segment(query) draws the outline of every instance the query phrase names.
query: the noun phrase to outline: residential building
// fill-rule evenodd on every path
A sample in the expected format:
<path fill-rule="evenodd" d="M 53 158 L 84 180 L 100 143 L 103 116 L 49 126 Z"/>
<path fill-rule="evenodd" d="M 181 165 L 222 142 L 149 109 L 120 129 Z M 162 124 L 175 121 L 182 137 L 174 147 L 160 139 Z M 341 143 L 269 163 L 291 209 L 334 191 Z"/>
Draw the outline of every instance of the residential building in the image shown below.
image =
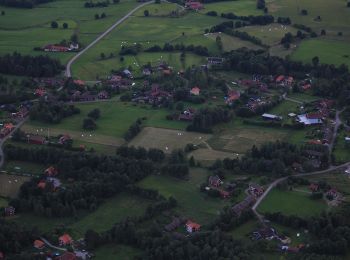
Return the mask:
<path fill-rule="evenodd" d="M 51 166 L 50 167 L 46 169 L 44 173 L 46 173 L 44 174 L 50 177 L 55 176 L 58 174 L 58 171 L 55 167 Z"/>
<path fill-rule="evenodd" d="M 41 249 L 43 249 L 45 247 L 45 243 L 43 241 L 39 240 L 35 240 L 33 244 L 34 247 L 40 250 Z"/>
<path fill-rule="evenodd" d="M 4 213 L 5 217 L 7 217 L 14 216 L 15 214 L 15 208 L 13 206 L 9 206 L 4 208 Z"/>
<path fill-rule="evenodd" d="M 185 7 L 188 9 L 197 11 L 203 9 L 204 7 L 202 3 L 195 1 L 189 1 L 185 3 Z"/>
<path fill-rule="evenodd" d="M 283 119 L 281 116 L 274 115 L 272 114 L 265 113 L 262 115 L 263 119 L 269 120 L 280 121 Z"/>
<path fill-rule="evenodd" d="M 97 96 L 99 100 L 100 99 L 109 99 L 109 95 L 107 91 L 103 91 L 99 92 Z"/>
<path fill-rule="evenodd" d="M 73 241 L 73 240 L 70 235 L 66 234 L 65 234 L 59 237 L 59 244 L 60 246 L 64 246 L 71 245 Z"/>
<path fill-rule="evenodd" d="M 200 95 L 200 88 L 199 87 L 195 87 L 190 90 L 190 94 L 197 96 Z"/>
<path fill-rule="evenodd" d="M 186 228 L 187 232 L 191 233 L 195 232 L 200 231 L 200 229 L 201 225 L 197 223 L 193 222 L 190 220 L 189 219 L 186 223 Z"/>
<path fill-rule="evenodd" d="M 36 135 L 29 135 L 28 139 L 28 143 L 33 144 L 35 144 L 42 145 L 47 143 L 46 138 L 44 136 Z"/>
<path fill-rule="evenodd" d="M 210 176 L 209 179 L 209 185 L 213 186 L 214 187 L 218 187 L 223 183 L 219 177 L 220 176 L 216 175 L 214 176 Z"/>

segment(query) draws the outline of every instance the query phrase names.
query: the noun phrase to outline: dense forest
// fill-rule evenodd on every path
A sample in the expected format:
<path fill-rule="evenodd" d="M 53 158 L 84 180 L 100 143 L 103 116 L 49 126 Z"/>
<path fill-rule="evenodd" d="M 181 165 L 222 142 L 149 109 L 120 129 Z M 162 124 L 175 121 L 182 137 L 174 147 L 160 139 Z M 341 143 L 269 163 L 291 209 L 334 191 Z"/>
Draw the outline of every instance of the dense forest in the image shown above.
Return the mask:
<path fill-rule="evenodd" d="M 80 113 L 80 109 L 75 107 L 74 105 L 67 105 L 62 102 L 56 102 L 58 103 L 41 101 L 36 103 L 35 104 L 31 109 L 30 112 L 30 119 L 32 120 L 36 120 L 41 121 L 45 123 L 58 123 L 64 118 Z"/>
<path fill-rule="evenodd" d="M 64 66 L 58 60 L 50 58 L 49 56 L 44 56 L 42 55 L 38 56 L 22 55 L 18 53 L 14 52 L 13 54 L 8 54 L 0 57 L 0 73 L 22 76 L 39 77 L 51 77 L 56 75 L 60 73 L 64 68 Z"/>
<path fill-rule="evenodd" d="M 0 5 L 9 6 L 9 7 L 24 8 L 32 8 L 36 6 L 37 5 L 54 1 L 56 0 L 0 0 Z"/>

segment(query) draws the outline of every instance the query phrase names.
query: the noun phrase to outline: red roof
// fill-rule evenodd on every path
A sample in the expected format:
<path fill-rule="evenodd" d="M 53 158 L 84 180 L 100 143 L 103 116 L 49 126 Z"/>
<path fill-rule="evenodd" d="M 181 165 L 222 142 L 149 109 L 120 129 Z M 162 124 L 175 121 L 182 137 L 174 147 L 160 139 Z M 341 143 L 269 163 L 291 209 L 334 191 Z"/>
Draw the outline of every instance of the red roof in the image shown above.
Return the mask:
<path fill-rule="evenodd" d="M 200 229 L 201 225 L 197 223 L 193 222 L 190 220 L 188 220 L 186 224 L 186 226 L 190 227 L 191 229 L 195 229 L 196 230 Z"/>
<path fill-rule="evenodd" d="M 51 166 L 45 170 L 45 174 L 50 175 L 48 176 L 53 176 L 57 174 L 58 173 L 57 169 L 52 166 Z"/>
<path fill-rule="evenodd" d="M 302 85 L 303 90 L 307 90 L 311 88 L 312 87 L 311 84 L 307 84 L 303 86 Z"/>
<path fill-rule="evenodd" d="M 12 123 L 6 123 L 4 126 L 5 130 L 6 129 L 12 130 L 14 127 Z"/>
<path fill-rule="evenodd" d="M 65 52 L 69 50 L 69 48 L 68 47 L 56 45 L 48 45 L 43 48 L 46 50 L 54 51 Z"/>
<path fill-rule="evenodd" d="M 203 4 L 199 2 L 188 2 L 187 1 L 186 6 L 191 8 L 192 9 L 197 9 L 195 10 L 203 8 Z"/>
<path fill-rule="evenodd" d="M 199 95 L 200 93 L 200 88 L 199 87 L 196 87 L 192 88 L 190 92 L 191 92 L 191 94 L 195 95 Z"/>
<path fill-rule="evenodd" d="M 281 75 L 277 77 L 276 80 L 277 83 L 283 81 L 285 77 L 283 76 L 285 75 Z"/>
<path fill-rule="evenodd" d="M 321 119 L 322 117 L 323 116 L 319 113 L 308 113 L 307 115 L 306 113 L 306 118 L 311 119 Z"/>
<path fill-rule="evenodd" d="M 71 237 L 67 234 L 65 234 L 60 237 L 59 238 L 59 242 L 64 245 L 71 244 L 73 241 Z"/>
<path fill-rule="evenodd" d="M 45 189 L 46 185 L 46 182 L 44 181 L 40 181 L 37 186 L 37 187 L 41 189 Z"/>
<path fill-rule="evenodd" d="M 79 80 L 75 80 L 73 81 L 75 85 L 76 84 L 82 86 L 86 85 L 84 84 L 86 83 L 82 80 L 78 79 Z"/>
<path fill-rule="evenodd" d="M 45 243 L 43 241 L 39 240 L 35 240 L 34 243 L 34 247 L 38 249 L 40 249 L 44 247 L 45 245 Z"/>

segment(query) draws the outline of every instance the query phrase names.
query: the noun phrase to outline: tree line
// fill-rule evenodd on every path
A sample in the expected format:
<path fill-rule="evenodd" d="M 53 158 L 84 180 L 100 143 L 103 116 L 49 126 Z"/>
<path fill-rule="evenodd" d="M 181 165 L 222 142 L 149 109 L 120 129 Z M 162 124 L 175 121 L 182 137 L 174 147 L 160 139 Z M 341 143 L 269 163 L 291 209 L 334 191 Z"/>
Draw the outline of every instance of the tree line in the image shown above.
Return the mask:
<path fill-rule="evenodd" d="M 208 56 L 209 54 L 207 47 L 199 45 L 196 46 L 192 44 L 191 45 L 177 44 L 173 45 L 169 43 L 165 43 L 163 47 L 159 46 L 160 45 L 155 45 L 145 50 L 145 52 L 161 52 L 184 51 L 192 52 L 195 54 L 202 56 Z"/>
<path fill-rule="evenodd" d="M 22 55 L 18 53 L 14 52 L 13 54 L 7 54 L 3 56 L 0 56 L 0 73 L 15 75 L 23 76 L 40 77 L 52 77 L 61 72 L 64 68 L 64 67 L 59 60 L 50 58 L 49 56 L 45 56 L 41 55 L 40 56 Z"/>
<path fill-rule="evenodd" d="M 56 1 L 54 0 L 0 0 L 0 5 L 1 5 L 18 8 L 33 8 L 37 5 L 41 4 Z"/>

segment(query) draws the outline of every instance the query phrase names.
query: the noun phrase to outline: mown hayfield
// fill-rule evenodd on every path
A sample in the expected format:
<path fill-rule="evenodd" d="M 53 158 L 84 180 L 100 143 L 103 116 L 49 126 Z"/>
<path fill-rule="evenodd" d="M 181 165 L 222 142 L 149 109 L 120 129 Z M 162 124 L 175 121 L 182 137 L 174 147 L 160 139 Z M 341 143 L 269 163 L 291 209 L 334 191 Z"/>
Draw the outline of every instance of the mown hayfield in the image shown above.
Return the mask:
<path fill-rule="evenodd" d="M 189 132 L 178 130 L 150 127 L 146 127 L 128 144 L 131 146 L 149 148 L 155 148 L 160 149 L 169 154 L 173 149 L 181 149 L 185 147 L 189 143 L 195 144 L 199 144 L 209 139 L 210 135 L 192 132 Z"/>
<path fill-rule="evenodd" d="M 254 44 L 248 41 L 245 41 L 240 39 L 236 37 L 231 36 L 221 33 L 211 33 L 207 35 L 207 37 L 215 42 L 217 36 L 218 38 L 218 35 L 221 39 L 223 46 L 223 51 L 229 51 L 234 50 L 245 47 L 251 49 L 255 50 L 262 49 L 262 47 Z"/>
<path fill-rule="evenodd" d="M 164 109 L 155 109 L 147 105 L 142 106 L 131 103 L 124 103 L 117 101 L 113 101 L 109 102 L 104 102 L 82 103 L 75 105 L 82 110 L 80 114 L 72 116 L 62 120 L 62 122 L 58 124 L 46 124 L 36 121 L 29 121 L 26 125 L 22 126 L 24 130 L 29 127 L 34 131 L 43 129 L 43 133 L 47 134 L 47 128 L 49 128 L 52 135 L 57 134 L 72 133 L 74 138 L 78 138 L 83 141 L 108 145 L 119 145 L 123 142 L 121 139 L 127 131 L 131 124 L 132 124 L 139 118 L 146 118 L 143 125 L 148 126 L 161 127 L 175 129 L 185 129 L 188 123 L 177 121 L 172 121 L 166 120 L 166 117 L 170 112 Z M 82 126 L 84 118 L 86 118 L 88 113 L 95 108 L 99 108 L 101 112 L 101 117 L 96 121 L 98 128 L 94 131 L 89 131 L 83 130 Z"/>
<path fill-rule="evenodd" d="M 258 10 L 256 7 L 256 1 L 254 0 L 237 0 L 235 1 L 228 1 L 220 2 L 205 4 L 204 7 L 206 7 L 202 10 L 200 12 L 204 14 L 210 11 L 216 11 L 219 15 L 222 13 L 227 13 L 231 12 L 237 15 L 247 16 L 248 15 L 261 15 L 263 14 L 262 10 Z"/>
<path fill-rule="evenodd" d="M 282 24 L 273 23 L 275 24 L 271 24 L 263 26 L 250 26 L 244 27 L 239 29 L 239 31 L 243 31 L 262 40 L 263 43 L 270 46 L 281 44 L 280 43 L 281 38 L 287 33 L 290 32 L 294 35 L 296 34 L 297 30 L 294 28 L 290 26 L 280 25 Z"/>
<path fill-rule="evenodd" d="M 203 34 L 205 29 L 210 27 L 214 24 L 220 23 L 223 19 L 222 18 L 205 16 L 197 13 L 190 13 L 179 18 L 132 16 L 92 48 L 79 58 L 72 68 L 74 76 L 87 79 L 94 79 L 98 76 L 104 76 L 109 74 L 112 69 L 131 66 L 136 71 L 140 66 L 148 62 L 158 62 L 164 54 L 156 53 L 139 53 L 136 57 L 132 56 L 125 56 L 123 62 L 120 60 L 118 55 L 122 45 L 131 45 L 135 43 L 140 43 L 146 49 L 156 44 L 162 46 L 167 42 L 178 43 L 182 41 L 192 41 L 188 39 L 194 36 L 198 44 L 202 44 L 197 35 Z M 172 53 L 164 56 L 163 60 L 168 61 L 174 67 L 182 67 L 178 53 Z M 185 67 L 195 64 L 202 64 L 203 59 L 187 52 L 185 63 Z M 115 58 L 100 60 L 100 53 L 104 53 L 108 56 L 112 52 L 115 56 Z M 187 37 L 182 40 L 183 34 Z"/>
<path fill-rule="evenodd" d="M 11 173 L 20 173 L 37 175 L 41 175 L 44 171 L 47 168 L 43 165 L 42 165 L 35 163 L 20 161 L 14 160 L 10 160 L 12 161 L 6 161 L 5 165 L 3 169 L 4 170 Z"/>
<path fill-rule="evenodd" d="M 0 196 L 14 198 L 16 197 L 22 184 L 30 179 L 30 177 L 12 175 L 4 174 L 5 173 L 0 173 Z"/>
<path fill-rule="evenodd" d="M 149 13 L 149 17 L 158 16 L 167 16 L 169 15 L 174 11 L 180 12 L 185 9 L 176 4 L 168 2 L 162 2 L 159 4 L 151 4 L 144 7 L 143 7 L 134 13 L 133 16 L 138 16 L 145 17 L 144 12 L 146 9 Z"/>
<path fill-rule="evenodd" d="M 127 0 L 123 0 L 118 4 L 112 4 L 106 8 L 84 8 L 84 1 L 76 0 L 63 0 L 51 2 L 47 4 L 43 4 L 36 8 L 28 9 L 1 7 L 0 10 L 4 10 L 6 14 L 0 17 L 0 38 L 2 39 L 0 43 L 0 54 L 9 53 L 16 51 L 26 54 L 40 55 L 43 52 L 34 52 L 33 48 L 52 43 L 58 43 L 64 39 L 68 40 L 74 31 L 78 33 L 80 41 L 85 45 L 93 40 L 102 32 L 123 16 L 130 10 L 138 4 L 136 1 Z M 73 54 L 61 53 L 57 53 L 49 55 L 59 58 L 62 62 L 66 62 Z M 50 22 L 57 20 L 60 27 L 59 29 L 50 29 Z M 102 15 L 102 11 L 106 13 L 107 17 L 99 20 L 95 20 L 94 15 L 97 13 Z M 62 27 L 62 22 L 67 22 L 69 27 L 66 31 Z"/>
<path fill-rule="evenodd" d="M 272 213 L 275 212 L 280 212 L 286 215 L 295 215 L 301 217 L 307 217 L 316 216 L 327 209 L 326 201 L 320 200 L 315 200 L 311 199 L 309 193 L 295 191 L 279 190 L 275 188 L 268 195 L 262 202 L 259 206 L 257 210 L 263 214 L 268 212 Z"/>
<path fill-rule="evenodd" d="M 196 161 L 205 162 L 212 162 L 218 159 L 222 160 L 226 158 L 230 158 L 232 159 L 237 157 L 236 154 L 232 153 L 226 152 L 210 149 L 206 149 L 200 148 L 190 153 L 188 156 L 189 157 L 193 156 Z"/>
<path fill-rule="evenodd" d="M 308 40 L 302 42 L 299 46 L 293 53 L 291 57 L 294 60 L 298 60 L 302 61 L 306 63 L 311 63 L 313 57 L 319 57 L 320 63 L 340 65 L 343 64 L 350 66 L 350 52 L 349 43 L 347 42 L 335 40 L 329 40 L 321 38 L 316 39 L 312 39 Z"/>
<path fill-rule="evenodd" d="M 338 163 L 344 163 L 350 161 L 350 144 L 346 143 L 345 138 L 349 136 L 345 131 L 340 131 L 337 136 L 335 145 L 334 149 L 333 154 L 335 157 L 335 161 Z"/>
<path fill-rule="evenodd" d="M 140 254 L 140 250 L 129 246 L 121 245 L 116 245 L 110 244 L 112 245 L 107 245 L 99 247 L 98 249 L 94 251 L 95 257 L 94 255 L 94 259 L 101 260 L 109 259 L 124 260 L 129 260 L 133 259 Z"/>
<path fill-rule="evenodd" d="M 177 200 L 178 204 L 177 208 L 175 210 L 179 215 L 190 218 L 200 224 L 206 224 L 213 220 L 219 213 L 222 208 L 231 204 L 229 201 L 216 198 L 211 198 L 200 192 L 199 188 L 201 183 L 207 182 L 208 171 L 201 169 L 191 169 L 188 181 L 178 179 L 167 176 L 159 176 L 153 175 L 147 177 L 138 184 L 144 188 L 155 189 L 159 191 L 163 196 L 168 197 L 172 196 Z"/>

